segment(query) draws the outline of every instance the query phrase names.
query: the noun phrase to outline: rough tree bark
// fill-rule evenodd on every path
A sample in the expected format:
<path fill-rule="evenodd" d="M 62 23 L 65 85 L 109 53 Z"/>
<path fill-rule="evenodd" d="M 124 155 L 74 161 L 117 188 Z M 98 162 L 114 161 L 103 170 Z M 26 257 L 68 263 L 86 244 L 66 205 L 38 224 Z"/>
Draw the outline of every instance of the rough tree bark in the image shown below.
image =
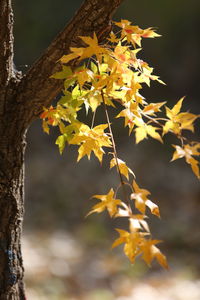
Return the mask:
<path fill-rule="evenodd" d="M 21 250 L 21 237 L 24 208 L 24 193 L 23 189 L 24 183 L 24 154 L 26 142 L 25 139 L 26 132 L 32 121 L 38 117 L 44 106 L 48 106 L 55 97 L 61 91 L 62 85 L 59 81 L 48 78 L 59 68 L 59 63 L 56 63 L 61 56 L 69 52 L 69 47 L 74 46 L 78 46 L 80 42 L 79 35 L 90 35 L 95 31 L 101 39 L 109 32 L 110 26 L 110 21 L 113 13 L 123 0 L 85 0 L 83 4 L 70 22 L 51 44 L 44 53 L 25 75 L 13 69 L 13 16 L 11 0 L 0 0 L 0 87 L 1 91 L 0 96 L 0 300 L 18 300 L 26 299 L 24 288 L 23 277 L 24 271 Z"/>

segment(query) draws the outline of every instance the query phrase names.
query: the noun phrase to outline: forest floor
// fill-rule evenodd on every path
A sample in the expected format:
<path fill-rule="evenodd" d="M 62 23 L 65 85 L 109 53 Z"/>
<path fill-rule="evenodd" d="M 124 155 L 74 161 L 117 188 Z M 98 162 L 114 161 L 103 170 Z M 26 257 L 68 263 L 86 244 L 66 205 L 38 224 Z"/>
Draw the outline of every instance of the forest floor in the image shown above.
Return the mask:
<path fill-rule="evenodd" d="M 159 300 L 200 300 L 200 277 L 194 267 L 188 264 L 180 263 L 178 257 L 172 261 L 169 271 L 163 270 L 158 266 L 153 266 L 150 270 L 140 261 L 133 266 L 127 260 L 120 251 L 114 250 L 110 251 L 109 247 L 100 244 L 98 245 L 85 244 L 79 239 L 64 231 L 57 231 L 51 234 L 43 233 L 25 233 L 23 241 L 23 249 L 25 272 L 27 295 L 27 299 L 34 300 L 112 300 L 154 300 L 159 298 Z"/>

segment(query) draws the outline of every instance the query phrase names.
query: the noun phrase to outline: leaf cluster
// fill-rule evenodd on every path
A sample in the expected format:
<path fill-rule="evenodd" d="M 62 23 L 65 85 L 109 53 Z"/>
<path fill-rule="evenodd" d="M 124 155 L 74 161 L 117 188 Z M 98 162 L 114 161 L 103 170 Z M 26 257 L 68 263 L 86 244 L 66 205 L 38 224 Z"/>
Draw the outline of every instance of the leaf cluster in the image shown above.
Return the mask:
<path fill-rule="evenodd" d="M 147 207 L 153 215 L 160 217 L 159 207 L 149 199 L 150 191 L 140 188 L 136 180 L 134 172 L 118 156 L 108 110 L 110 105 L 115 108 L 116 104 L 120 104 L 120 111 L 116 115 L 116 119 L 124 117 L 124 125 L 129 128 L 129 135 L 134 134 L 136 144 L 150 137 L 162 143 L 165 135 L 169 133 L 176 136 L 179 144 L 171 146 L 175 149 L 172 159 L 184 158 L 191 167 L 196 176 L 200 178 L 198 161 L 195 157 L 200 156 L 200 143 L 187 140 L 182 133 L 186 130 L 194 132 L 194 122 L 199 116 L 191 113 L 181 111 L 184 98 L 180 99 L 171 109 L 166 105 L 166 101 L 154 103 L 150 103 L 140 94 L 144 85 L 150 86 L 152 81 L 164 84 L 147 62 L 141 60 L 138 56 L 142 49 L 141 42 L 143 38 L 154 38 L 159 36 L 152 28 L 142 29 L 126 20 L 115 23 L 117 33 L 111 32 L 106 44 L 99 44 L 96 34 L 92 36 L 80 37 L 86 47 L 70 48 L 71 52 L 60 59 L 63 70 L 51 76 L 56 79 L 62 79 L 64 82 L 63 95 L 55 107 L 45 108 L 41 116 L 44 131 L 49 133 L 49 126 L 59 126 L 60 134 L 56 141 L 61 154 L 67 144 L 78 146 L 78 161 L 86 156 L 90 159 L 92 152 L 102 164 L 104 154 L 111 155 L 110 168 L 115 168 L 119 175 L 120 183 L 116 189 L 111 188 L 107 194 L 92 196 L 99 201 L 92 208 L 88 215 L 92 213 L 100 213 L 106 210 L 111 218 L 127 218 L 129 222 L 128 230 L 116 229 L 120 236 L 113 242 L 113 248 L 124 243 L 124 252 L 133 264 L 139 254 L 149 266 L 154 257 L 162 267 L 168 268 L 166 258 L 156 246 L 161 241 L 152 239 L 147 220 Z M 86 115 L 90 109 L 94 115 L 91 126 L 82 123 L 78 118 L 78 112 L 85 108 Z M 95 125 L 95 117 L 99 106 L 103 106 L 107 123 Z M 74 60 L 80 64 L 73 72 L 68 64 Z M 123 189 L 124 199 L 118 199 L 117 194 L 119 189 Z M 126 194 L 125 184 L 130 187 L 130 195 Z M 161 116 L 163 106 L 165 106 L 165 114 Z"/>

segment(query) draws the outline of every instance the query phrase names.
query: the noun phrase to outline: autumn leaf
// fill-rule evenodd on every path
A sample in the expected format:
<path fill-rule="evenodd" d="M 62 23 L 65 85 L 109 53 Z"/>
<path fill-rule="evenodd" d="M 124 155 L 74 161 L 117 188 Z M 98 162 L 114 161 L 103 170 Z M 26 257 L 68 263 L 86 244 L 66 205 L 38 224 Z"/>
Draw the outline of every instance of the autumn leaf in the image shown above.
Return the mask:
<path fill-rule="evenodd" d="M 71 144 L 80 145 L 78 152 L 79 153 L 77 161 L 78 161 L 87 154 L 88 158 L 89 160 L 90 158 L 91 152 L 93 151 L 95 155 L 99 160 L 101 163 L 103 157 L 104 151 L 102 147 L 111 147 L 111 143 L 110 138 L 104 131 L 108 126 L 107 124 L 102 124 L 90 129 L 88 125 L 82 124 L 79 129 L 79 132 L 75 134 L 73 138 L 71 139 L 69 143 Z"/>
<path fill-rule="evenodd" d="M 135 177 L 134 173 L 133 172 L 130 168 L 128 168 L 125 162 L 120 159 L 118 159 L 118 157 L 116 162 L 116 158 L 113 158 L 110 162 L 110 168 L 112 168 L 118 164 L 121 175 L 122 173 L 129 181 L 129 174 L 133 175 Z"/>
<path fill-rule="evenodd" d="M 147 132 L 145 126 L 139 126 L 141 127 L 137 127 L 135 130 L 136 144 L 137 144 L 147 137 Z"/>
<path fill-rule="evenodd" d="M 151 27 L 149 28 L 148 28 L 144 30 L 143 31 L 142 37 L 145 38 L 151 38 L 160 37 L 161 35 L 155 32 L 155 30 Z"/>
<path fill-rule="evenodd" d="M 128 126 L 130 130 L 129 129 L 129 134 L 130 134 L 135 126 L 135 122 L 136 118 L 141 118 L 140 109 L 138 103 L 134 102 L 130 102 L 126 104 L 126 108 L 121 111 L 115 118 L 124 117 L 125 126 Z"/>
<path fill-rule="evenodd" d="M 160 213 L 159 208 L 156 204 L 151 201 L 152 200 L 147 199 L 145 203 L 146 206 L 150 208 L 149 209 L 152 211 L 150 212 L 160 218 Z"/>
<path fill-rule="evenodd" d="M 151 103 L 144 107 L 143 112 L 144 114 L 151 115 L 155 115 L 155 113 L 160 111 L 160 108 L 167 102 L 161 102 L 159 103 Z"/>
<path fill-rule="evenodd" d="M 114 193 L 113 189 L 110 189 L 109 193 L 105 195 L 95 195 L 92 197 L 101 200 L 101 202 L 93 206 L 91 211 L 87 214 L 89 215 L 93 213 L 100 213 L 107 209 L 110 216 L 110 217 L 114 217 L 116 214 L 118 210 L 118 206 L 122 204 L 121 200 L 119 199 L 115 199 L 114 197 Z"/>
<path fill-rule="evenodd" d="M 128 183 L 130 175 L 136 176 L 123 160 L 117 158 L 117 152 L 113 135 L 110 125 L 112 121 L 109 115 L 108 105 L 114 108 L 122 107 L 116 118 L 123 117 L 125 125 L 129 128 L 129 135 L 134 129 L 136 144 L 150 137 L 162 142 L 161 131 L 163 136 L 169 132 L 173 133 L 182 141 L 182 146 L 174 145 L 175 150 L 172 161 L 183 157 L 191 167 L 196 176 L 200 179 L 199 162 L 196 157 L 200 157 L 200 143 L 194 142 L 186 143 L 187 139 L 182 136 L 182 130 L 189 130 L 194 132 L 194 122 L 199 116 L 191 113 L 181 111 L 184 97 L 179 100 L 171 109 L 166 106 L 166 118 L 157 116 L 165 102 L 149 103 L 141 94 L 141 90 L 146 83 L 149 87 L 153 80 L 165 84 L 158 76 L 154 74 L 154 69 L 145 61 L 137 57 L 141 49 L 141 42 L 143 38 L 154 38 L 159 36 L 153 28 L 142 29 L 127 20 L 122 20 L 114 24 L 119 28 L 117 33 L 111 32 L 107 43 L 100 45 L 95 33 L 91 36 L 80 36 L 82 47 L 71 47 L 70 51 L 60 59 L 62 70 L 52 75 L 51 78 L 64 80 L 62 97 L 54 107 L 45 108 L 40 117 L 43 122 L 43 128 L 48 134 L 50 126 L 58 126 L 60 133 L 56 140 L 60 153 L 64 150 L 66 143 L 78 146 L 78 161 L 86 156 L 90 159 L 92 152 L 101 163 L 106 147 L 110 147 L 113 157 L 110 162 L 110 168 L 116 167 L 122 180 L 121 176 L 125 176 L 128 189 L 123 201 L 116 199 L 118 188 L 122 186 L 122 182 L 118 185 L 116 192 L 111 188 L 107 194 L 92 196 L 99 201 L 92 208 L 88 214 L 100 213 L 106 210 L 111 218 L 126 218 L 129 223 L 129 230 L 116 229 L 119 235 L 112 245 L 113 248 L 123 243 L 123 251 L 133 264 L 138 255 L 150 266 L 154 258 L 162 267 L 167 268 L 167 259 L 156 246 L 161 241 L 151 239 L 151 233 L 147 221 L 146 211 L 150 210 L 151 214 L 160 217 L 159 207 L 149 199 L 150 195 L 149 191 L 138 186 L 134 179 L 132 186 Z M 97 120 L 96 116 L 97 108 L 102 106 L 106 116 L 106 124 L 95 125 Z M 93 115 L 89 120 L 89 126 L 79 121 L 81 109 L 88 115 Z M 66 65 L 72 60 L 76 60 L 78 67 L 73 64 L 73 71 Z M 129 187 L 132 192 L 128 196 Z"/>
<path fill-rule="evenodd" d="M 152 138 L 156 139 L 162 143 L 163 142 L 161 137 L 160 134 L 155 130 L 159 130 L 160 129 L 150 125 L 147 125 L 146 128 L 147 134 L 151 136 Z"/>
<path fill-rule="evenodd" d="M 131 199 L 134 200 L 135 200 L 135 207 L 143 214 L 145 214 L 146 208 L 146 206 L 150 208 L 152 214 L 156 215 L 156 216 L 160 217 L 160 214 L 158 206 L 148 199 L 148 197 L 150 194 L 150 192 L 149 191 L 145 189 L 141 189 L 138 185 L 134 179 L 133 184 L 134 193 L 131 194 Z"/>
<path fill-rule="evenodd" d="M 66 139 L 65 135 L 60 135 L 56 140 L 55 144 L 57 144 L 58 145 L 60 154 L 62 154 L 65 147 Z"/>
<path fill-rule="evenodd" d="M 94 55 L 96 55 L 97 58 L 99 58 L 99 55 L 105 53 L 106 53 L 106 49 L 99 46 L 97 37 L 95 33 L 93 34 L 93 38 L 88 36 L 80 36 L 80 37 L 88 47 L 82 48 L 82 53 L 79 59 L 80 60 L 87 58 L 89 58 Z"/>
<path fill-rule="evenodd" d="M 62 67 L 62 71 L 56 73 L 51 76 L 50 78 L 59 79 L 65 79 L 72 75 L 73 74 L 71 68 L 68 66 L 63 65 Z"/>
<path fill-rule="evenodd" d="M 113 31 L 111 31 L 111 32 L 108 39 L 111 43 L 118 43 L 119 41 L 119 40 L 116 35 L 115 35 Z"/>
<path fill-rule="evenodd" d="M 70 52 L 69 54 L 62 56 L 63 57 L 59 60 L 63 63 L 67 63 L 72 60 L 75 59 L 81 60 L 86 58 L 90 58 L 91 56 L 96 55 L 98 58 L 100 54 L 106 53 L 106 49 L 103 48 L 99 46 L 97 37 L 95 33 L 94 32 L 93 38 L 88 36 L 79 36 L 86 45 L 90 45 L 87 47 L 80 47 L 78 48 L 74 47 L 70 47 L 71 54 Z"/>
<path fill-rule="evenodd" d="M 134 214 L 129 217 L 130 231 L 133 232 L 141 230 L 144 230 L 149 233 L 150 231 L 148 224 L 145 219 L 146 217 L 146 216 L 142 214 L 143 215 L 139 214 Z"/>
<path fill-rule="evenodd" d="M 193 133 L 194 129 L 194 125 L 193 122 L 200 116 L 191 113 L 185 112 L 180 113 L 183 101 L 185 97 L 182 97 L 172 109 L 168 109 L 170 108 L 166 107 L 166 115 L 169 119 L 165 124 L 163 128 L 163 135 L 170 131 L 176 134 L 177 135 L 179 135 L 183 129 L 192 131 Z"/>
<path fill-rule="evenodd" d="M 140 254 L 141 252 L 141 251 L 138 246 L 140 242 L 141 242 L 143 238 L 141 236 L 139 232 L 129 233 L 128 231 L 116 228 L 116 230 L 119 234 L 120 235 L 118 239 L 116 239 L 112 245 L 112 248 L 114 248 L 124 243 L 124 252 L 131 262 L 132 263 L 136 262 L 135 261 L 136 256 Z"/>
<path fill-rule="evenodd" d="M 122 38 L 126 38 L 128 42 L 132 44 L 135 48 L 136 45 L 141 46 L 141 39 L 144 38 L 153 38 L 161 36 L 155 32 L 152 28 L 148 28 L 144 30 L 143 30 L 137 26 L 132 26 L 130 21 L 126 20 L 121 20 L 121 22 L 115 22 L 115 23 L 117 26 L 122 28 L 121 36 Z"/>
<path fill-rule="evenodd" d="M 185 157 L 186 162 L 190 165 L 194 173 L 197 177 L 199 179 L 200 179 L 199 164 L 199 163 L 195 158 L 194 160 L 193 156 L 200 156 L 200 143 L 196 143 L 192 145 L 187 144 L 182 147 L 178 145 L 171 145 L 176 149 L 171 160 L 172 161 L 176 160 L 177 159 Z"/>
<path fill-rule="evenodd" d="M 82 49 L 84 48 L 72 48 L 71 46 L 70 51 L 73 52 L 66 55 L 64 55 L 60 58 L 60 62 L 64 64 L 65 64 L 74 59 L 80 58 L 81 54 L 82 56 L 83 51 Z"/>
<path fill-rule="evenodd" d="M 150 193 L 149 191 L 145 189 L 141 189 L 137 184 L 135 180 L 134 179 L 133 184 L 134 193 L 131 194 L 131 199 L 134 200 L 135 200 L 135 206 L 143 215 L 145 212 L 145 208 L 146 210 L 145 203 L 147 200 L 147 196 L 151 194 Z"/>
<path fill-rule="evenodd" d="M 161 137 L 162 136 L 156 131 L 160 129 L 151 125 L 148 125 L 143 122 L 144 123 L 138 123 L 139 126 L 135 129 L 136 144 L 137 144 L 143 140 L 143 139 L 147 138 L 148 135 L 157 140 L 161 142 L 161 143 L 163 142 Z"/>
<path fill-rule="evenodd" d="M 140 246 L 142 253 L 142 259 L 150 266 L 153 259 L 155 258 L 162 267 L 167 269 L 168 267 L 167 261 L 165 255 L 162 254 L 161 251 L 154 245 L 159 243 L 162 242 L 158 240 L 144 239 L 143 240 Z"/>

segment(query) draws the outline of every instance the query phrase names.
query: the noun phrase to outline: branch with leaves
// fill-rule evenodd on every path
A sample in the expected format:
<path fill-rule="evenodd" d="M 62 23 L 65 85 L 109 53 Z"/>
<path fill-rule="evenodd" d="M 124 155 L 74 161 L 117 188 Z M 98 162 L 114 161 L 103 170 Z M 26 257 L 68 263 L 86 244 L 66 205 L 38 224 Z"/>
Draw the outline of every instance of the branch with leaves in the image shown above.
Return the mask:
<path fill-rule="evenodd" d="M 80 37 L 84 45 L 80 47 L 70 47 L 71 53 L 65 55 L 59 60 L 63 65 L 62 71 L 55 73 L 52 78 L 64 80 L 63 95 L 55 107 L 45 108 L 41 116 L 44 131 L 49 133 L 49 126 L 59 126 L 60 134 L 56 141 L 61 154 L 67 144 L 78 146 L 78 161 L 86 155 L 89 160 L 92 152 L 102 164 L 104 154 L 111 155 L 110 168 L 115 167 L 119 175 L 120 183 L 116 189 L 112 188 L 107 194 L 92 196 L 100 202 L 93 206 L 88 215 L 92 213 L 100 213 L 107 210 L 111 218 L 127 218 L 129 222 L 128 230 L 116 229 L 120 236 L 113 242 L 113 248 L 124 243 L 124 252 L 133 264 L 136 257 L 140 255 L 145 262 L 150 265 L 154 257 L 162 267 L 167 268 L 166 258 L 157 247 L 159 240 L 152 239 L 150 230 L 146 220 L 148 208 L 153 215 L 160 217 L 159 207 L 149 199 L 150 192 L 140 187 L 136 180 L 134 172 L 127 166 L 126 162 L 118 157 L 115 141 L 112 130 L 112 124 L 114 120 L 109 119 L 109 106 L 115 107 L 117 103 L 121 111 L 117 113 L 116 118 L 124 118 L 125 126 L 129 128 L 129 134 L 134 133 L 136 144 L 149 137 L 163 143 L 163 137 L 168 133 L 176 135 L 179 145 L 172 145 L 175 150 L 171 161 L 184 157 L 197 177 L 200 178 L 198 161 L 195 157 L 200 156 L 200 143 L 188 140 L 183 134 L 185 130 L 194 131 L 194 122 L 200 116 L 187 112 L 181 112 L 184 97 L 180 99 L 171 109 L 165 106 L 166 113 L 164 117 L 159 115 L 166 102 L 150 103 L 141 95 L 141 90 L 144 84 L 150 86 L 151 80 L 164 84 L 153 72 L 153 68 L 146 62 L 138 58 L 138 53 L 142 50 L 141 45 L 142 38 L 154 38 L 159 36 L 152 28 L 142 29 L 126 20 L 115 22 L 113 27 L 117 32 L 112 31 L 106 43 L 100 44 L 96 35 Z M 90 109 L 93 115 L 91 127 L 79 121 L 79 111 L 84 108 L 87 114 Z M 94 126 L 99 106 L 103 106 L 107 123 Z M 67 64 L 74 61 L 80 65 L 73 72 Z M 123 199 L 118 199 L 119 188 L 123 190 Z M 124 185 L 129 185 L 130 193 L 128 196 Z"/>

